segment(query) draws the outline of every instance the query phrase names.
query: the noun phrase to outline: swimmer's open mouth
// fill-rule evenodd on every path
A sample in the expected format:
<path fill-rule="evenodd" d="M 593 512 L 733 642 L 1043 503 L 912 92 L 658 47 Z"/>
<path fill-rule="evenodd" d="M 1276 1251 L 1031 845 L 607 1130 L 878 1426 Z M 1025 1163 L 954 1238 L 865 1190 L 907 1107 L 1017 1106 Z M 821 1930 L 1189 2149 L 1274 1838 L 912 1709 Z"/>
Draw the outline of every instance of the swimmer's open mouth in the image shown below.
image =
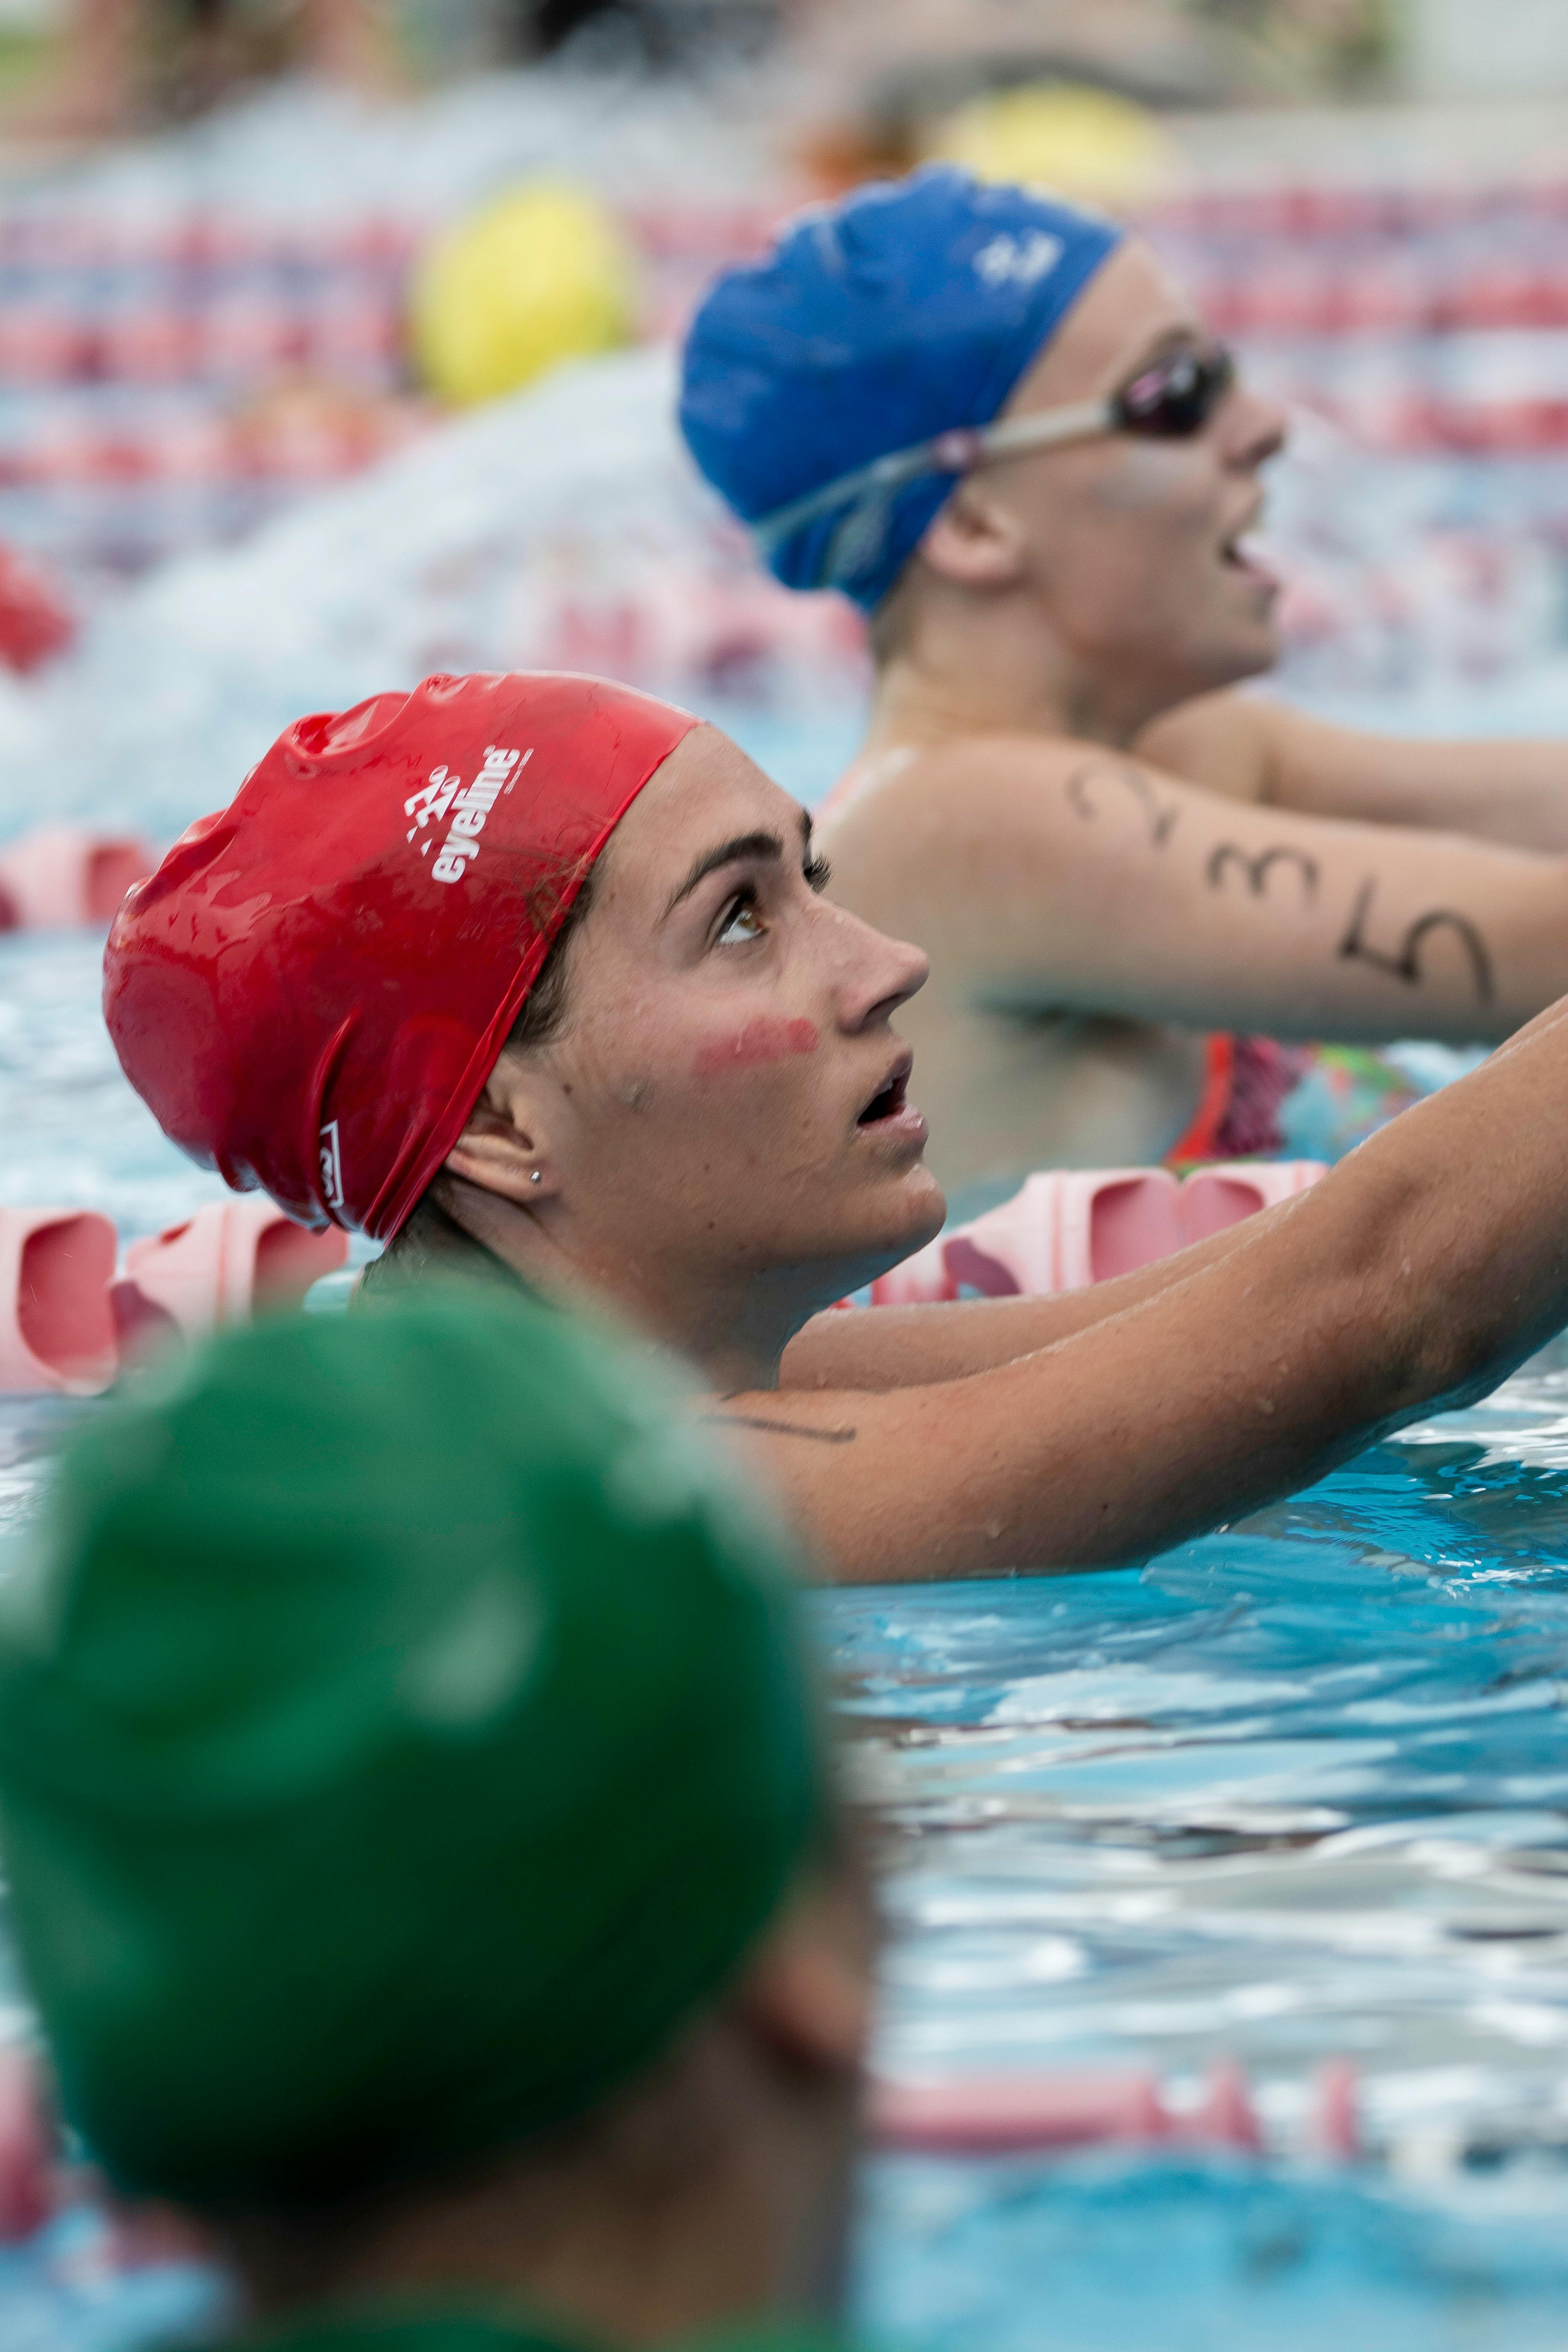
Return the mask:
<path fill-rule="evenodd" d="M 1260 541 L 1261 508 L 1260 504 L 1254 507 L 1249 515 L 1219 543 L 1220 561 L 1228 566 L 1273 583 L 1275 575 Z"/>
<path fill-rule="evenodd" d="M 893 1074 L 860 1113 L 857 1125 L 865 1127 L 899 1116 L 906 1107 L 908 1081 L 912 1068 L 912 1055 L 906 1055 L 896 1066 Z"/>

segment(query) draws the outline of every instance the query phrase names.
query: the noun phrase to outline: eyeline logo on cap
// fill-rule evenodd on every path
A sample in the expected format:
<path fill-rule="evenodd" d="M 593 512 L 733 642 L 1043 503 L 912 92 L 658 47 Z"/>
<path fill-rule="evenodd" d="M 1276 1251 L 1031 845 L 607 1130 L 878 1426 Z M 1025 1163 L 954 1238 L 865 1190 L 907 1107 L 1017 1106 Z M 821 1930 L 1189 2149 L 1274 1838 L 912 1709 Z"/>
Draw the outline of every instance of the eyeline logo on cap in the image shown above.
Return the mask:
<path fill-rule="evenodd" d="M 405 802 L 404 813 L 414 820 L 405 839 L 413 844 L 416 835 L 452 814 L 450 826 L 430 869 L 433 878 L 444 883 L 458 881 L 479 853 L 478 836 L 502 790 L 509 791 L 533 752 L 488 745 L 481 771 L 466 791 L 461 791 L 461 780 L 442 764 L 432 771 L 426 786 Z M 428 855 L 434 833 L 420 844 L 420 856 Z"/>

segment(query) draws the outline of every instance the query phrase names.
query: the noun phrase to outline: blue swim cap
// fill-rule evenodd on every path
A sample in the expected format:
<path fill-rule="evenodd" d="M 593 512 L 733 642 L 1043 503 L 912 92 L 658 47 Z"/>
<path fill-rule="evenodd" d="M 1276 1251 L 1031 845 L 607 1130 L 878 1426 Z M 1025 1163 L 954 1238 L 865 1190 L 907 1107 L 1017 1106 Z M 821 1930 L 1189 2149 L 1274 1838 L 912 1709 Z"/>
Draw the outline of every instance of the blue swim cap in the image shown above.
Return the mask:
<path fill-rule="evenodd" d="M 1020 187 L 984 184 L 955 166 L 931 165 L 898 183 L 868 184 L 831 208 L 812 208 L 788 226 L 766 259 L 722 274 L 701 304 L 686 345 L 680 423 L 697 466 L 758 535 L 772 571 L 795 589 L 839 588 L 868 611 L 881 601 L 952 487 L 964 458 L 932 452 L 879 479 L 844 482 L 844 497 L 796 519 L 791 509 L 859 470 L 946 434 L 991 425 L 1027 367 L 1124 233 L 1110 221 Z"/>

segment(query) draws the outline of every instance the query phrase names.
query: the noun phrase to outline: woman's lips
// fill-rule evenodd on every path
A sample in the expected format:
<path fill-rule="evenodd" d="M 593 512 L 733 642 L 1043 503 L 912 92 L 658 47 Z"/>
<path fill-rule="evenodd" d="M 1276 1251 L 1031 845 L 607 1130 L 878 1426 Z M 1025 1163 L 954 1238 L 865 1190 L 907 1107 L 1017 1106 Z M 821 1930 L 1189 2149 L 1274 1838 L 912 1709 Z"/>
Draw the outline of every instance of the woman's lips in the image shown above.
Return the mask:
<path fill-rule="evenodd" d="M 930 1133 L 923 1114 L 908 1100 L 907 1090 L 912 1062 L 907 1059 L 865 1108 L 857 1123 L 858 1131 L 884 1139 L 894 1139 L 921 1148 Z"/>
<path fill-rule="evenodd" d="M 1279 588 L 1279 581 L 1266 554 L 1266 546 L 1253 531 L 1244 530 L 1221 545 L 1221 559 L 1228 567 L 1239 571 L 1272 589 Z"/>
<path fill-rule="evenodd" d="M 897 1115 L 905 1104 L 908 1082 L 913 1067 L 913 1055 L 906 1047 L 889 1066 L 879 1089 L 866 1103 L 857 1122 L 864 1127 Z"/>
<path fill-rule="evenodd" d="M 918 1152 L 922 1150 L 929 1139 L 928 1122 L 918 1107 L 906 1101 L 902 1103 L 897 1112 L 879 1119 L 866 1130 L 879 1139 L 894 1142 Z"/>
<path fill-rule="evenodd" d="M 907 1079 L 900 1075 L 884 1086 L 861 1113 L 858 1124 L 863 1127 L 879 1123 L 886 1118 L 896 1115 L 903 1108 L 906 1097 Z"/>

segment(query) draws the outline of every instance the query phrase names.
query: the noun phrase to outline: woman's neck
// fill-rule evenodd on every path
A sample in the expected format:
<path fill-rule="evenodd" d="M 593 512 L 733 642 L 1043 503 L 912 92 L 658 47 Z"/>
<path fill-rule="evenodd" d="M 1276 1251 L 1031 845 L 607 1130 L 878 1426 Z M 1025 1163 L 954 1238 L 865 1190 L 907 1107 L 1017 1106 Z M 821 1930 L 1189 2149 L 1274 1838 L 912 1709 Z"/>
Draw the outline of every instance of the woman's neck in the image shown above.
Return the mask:
<path fill-rule="evenodd" d="M 1146 725 L 1171 705 L 1173 697 L 1122 672 L 1074 657 L 1026 598 L 947 598 L 913 606 L 896 646 L 879 667 L 865 754 L 873 756 L 898 744 L 933 743 L 970 735 L 1004 732 L 1089 740 L 1125 749 Z"/>
<path fill-rule="evenodd" d="M 723 1396 L 776 1388 L 784 1349 L 824 1300 L 802 1297 L 802 1277 L 792 1268 L 746 1273 L 729 1281 L 691 1278 L 640 1260 L 609 1265 L 568 1249 L 542 1216 L 461 1179 L 448 1178 L 440 1203 L 446 1218 L 497 1265 L 527 1287 L 563 1305 L 616 1311 L 646 1337 L 697 1371 L 710 1391 Z"/>

